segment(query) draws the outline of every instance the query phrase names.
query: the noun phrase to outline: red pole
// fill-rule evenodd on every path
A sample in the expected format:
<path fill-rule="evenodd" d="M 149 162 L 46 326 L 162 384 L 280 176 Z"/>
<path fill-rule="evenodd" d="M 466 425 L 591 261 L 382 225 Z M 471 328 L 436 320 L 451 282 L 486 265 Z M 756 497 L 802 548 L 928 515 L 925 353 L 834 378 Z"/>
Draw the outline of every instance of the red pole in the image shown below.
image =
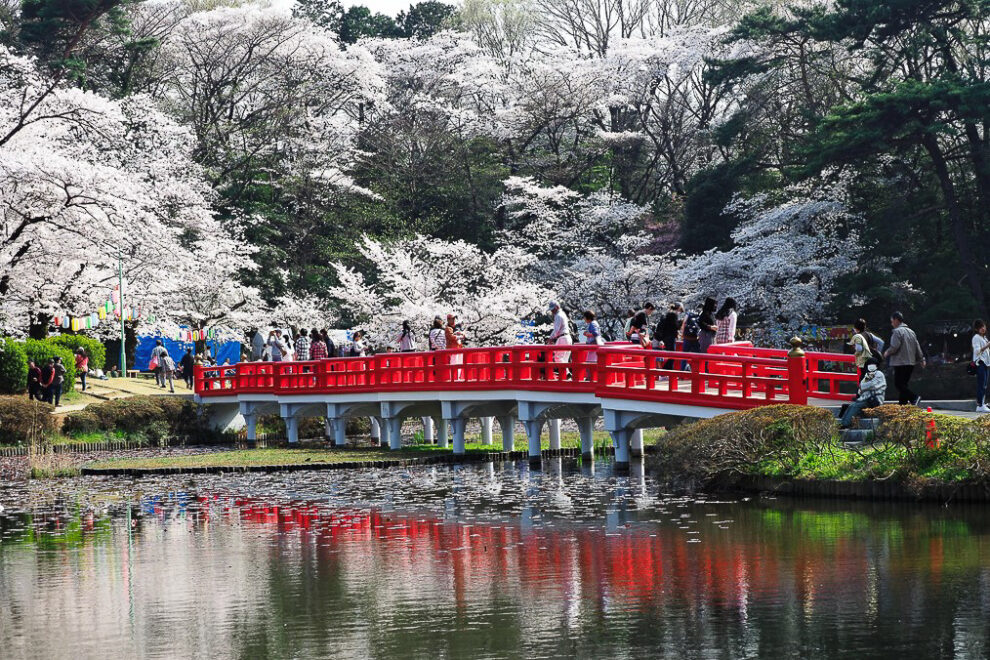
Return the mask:
<path fill-rule="evenodd" d="M 790 340 L 792 347 L 787 356 L 788 372 L 788 396 L 789 403 L 799 405 L 807 405 L 808 401 L 807 367 L 804 352 L 801 347 L 802 343 L 801 338 L 795 337 Z"/>

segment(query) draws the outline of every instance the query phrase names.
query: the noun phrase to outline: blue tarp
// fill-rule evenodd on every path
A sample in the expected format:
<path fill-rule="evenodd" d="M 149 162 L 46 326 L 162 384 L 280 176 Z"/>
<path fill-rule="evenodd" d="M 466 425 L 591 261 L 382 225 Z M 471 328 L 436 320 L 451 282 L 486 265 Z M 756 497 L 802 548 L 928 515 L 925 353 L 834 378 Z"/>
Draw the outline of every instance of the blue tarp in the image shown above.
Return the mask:
<path fill-rule="evenodd" d="M 150 336 L 138 336 L 138 344 L 135 351 L 135 365 L 128 367 L 146 371 L 151 358 L 151 353 L 158 339 L 161 339 L 170 356 L 178 364 L 187 349 L 192 348 L 195 356 L 195 342 L 177 341 L 169 338 Z M 233 341 L 222 343 L 208 339 L 206 343 L 211 355 L 215 357 L 217 364 L 223 364 L 226 359 L 232 364 L 239 362 L 241 353 L 241 343 Z"/>

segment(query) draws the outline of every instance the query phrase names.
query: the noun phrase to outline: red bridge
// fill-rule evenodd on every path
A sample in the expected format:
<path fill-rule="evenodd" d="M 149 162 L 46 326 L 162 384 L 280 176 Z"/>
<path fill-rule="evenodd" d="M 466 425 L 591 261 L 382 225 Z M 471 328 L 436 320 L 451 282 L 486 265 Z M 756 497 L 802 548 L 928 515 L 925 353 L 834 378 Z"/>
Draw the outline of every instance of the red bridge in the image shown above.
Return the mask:
<path fill-rule="evenodd" d="M 298 419 L 307 416 L 327 417 L 327 433 L 344 445 L 346 418 L 369 415 L 380 424 L 383 442 L 395 449 L 402 447 L 399 432 L 404 418 L 423 417 L 427 440 L 432 439 L 432 418 L 441 419 L 439 443 L 446 447 L 448 426 L 453 432 L 453 452 L 464 453 L 464 429 L 467 418 L 481 418 L 483 442 L 491 442 L 492 419 L 500 421 L 505 451 L 513 451 L 516 420 L 525 426 L 531 458 L 539 459 L 542 427 L 550 423 L 551 449 L 559 448 L 559 419 L 574 418 L 582 435 L 582 452 L 592 455 L 594 422 L 601 414 L 612 437 L 618 462 L 627 462 L 630 451 L 637 452 L 638 429 L 669 424 L 673 418 L 704 418 L 735 410 L 782 403 L 828 406 L 855 393 L 857 378 L 853 356 L 801 351 L 799 339 L 791 351 L 756 348 L 746 342 L 712 346 L 707 354 L 644 350 L 623 343 L 604 346 L 518 346 L 462 349 L 420 353 L 388 353 L 365 357 L 296 362 L 253 362 L 213 367 L 195 367 L 195 389 L 198 401 L 226 405 L 231 422 L 242 415 L 250 439 L 254 439 L 257 415 L 278 412 L 285 419 L 290 443 L 298 440 Z"/>

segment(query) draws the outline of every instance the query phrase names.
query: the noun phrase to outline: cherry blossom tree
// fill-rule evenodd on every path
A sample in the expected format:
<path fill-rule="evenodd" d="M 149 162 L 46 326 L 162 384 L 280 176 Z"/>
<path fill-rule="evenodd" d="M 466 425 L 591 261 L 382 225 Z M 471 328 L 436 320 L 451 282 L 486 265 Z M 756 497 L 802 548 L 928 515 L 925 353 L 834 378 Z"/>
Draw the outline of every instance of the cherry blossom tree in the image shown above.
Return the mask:
<path fill-rule="evenodd" d="M 443 318 L 449 313 L 457 313 L 470 343 L 476 345 L 510 344 L 516 343 L 522 320 L 534 317 L 553 296 L 549 290 L 528 280 L 525 274 L 535 258 L 516 247 L 503 247 L 489 254 L 465 242 L 447 242 L 423 236 L 391 242 L 380 241 L 366 236 L 359 246 L 360 255 L 372 266 L 368 276 L 344 264 L 334 263 L 340 283 L 330 294 L 353 319 L 358 327 L 368 330 L 371 341 L 381 347 L 391 343 L 403 321 L 408 320 L 425 344 L 423 337 L 437 315 Z"/>
<path fill-rule="evenodd" d="M 262 311 L 256 291 L 234 284 L 238 273 L 251 268 L 250 249 L 217 222 L 210 207 L 211 193 L 199 167 L 192 162 L 193 135 L 160 112 L 149 98 L 135 95 L 118 102 L 60 84 L 53 86 L 32 60 L 16 56 L 0 45 L 0 132 L 11 137 L 0 148 L 0 317 L 6 331 L 22 332 L 32 326 L 44 328 L 53 315 L 64 313 L 80 316 L 94 312 L 107 298 L 117 279 L 118 257 L 126 268 L 126 303 L 148 311 L 169 309 L 182 321 L 221 320 L 236 312 L 250 315 Z"/>
<path fill-rule="evenodd" d="M 654 237 L 646 229 L 650 215 L 648 210 L 604 191 L 585 196 L 561 186 L 549 188 L 539 186 L 530 178 L 509 178 L 502 203 L 512 225 L 504 234 L 505 242 L 529 253 L 534 259 L 526 271 L 529 277 L 556 292 L 565 308 L 577 312 L 589 308 L 613 326 L 619 325 L 627 308 L 638 308 L 647 300 L 680 298 L 684 293 L 679 283 L 676 255 L 653 253 L 650 248 Z"/>
<path fill-rule="evenodd" d="M 734 297 L 748 313 L 770 324 L 798 325 L 823 318 L 839 279 L 857 270 L 864 249 L 859 236 L 862 219 L 848 209 L 844 185 L 816 186 L 806 183 L 789 187 L 783 197 L 765 193 L 734 200 L 729 209 L 744 219 L 731 236 L 736 246 L 727 251 L 711 251 L 685 260 L 679 269 L 684 279 L 683 285 L 694 293 L 692 300 L 696 302 L 705 296 Z"/>

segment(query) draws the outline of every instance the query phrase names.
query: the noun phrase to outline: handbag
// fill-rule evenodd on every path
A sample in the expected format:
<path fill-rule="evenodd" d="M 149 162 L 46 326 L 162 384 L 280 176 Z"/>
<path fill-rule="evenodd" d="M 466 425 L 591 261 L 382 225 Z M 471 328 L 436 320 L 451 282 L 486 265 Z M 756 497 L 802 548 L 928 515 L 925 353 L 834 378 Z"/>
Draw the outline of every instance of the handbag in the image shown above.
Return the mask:
<path fill-rule="evenodd" d="M 153 355 L 151 359 L 148 366 L 149 370 L 153 371 L 157 369 L 159 365 L 159 363 L 157 355 Z"/>
<path fill-rule="evenodd" d="M 971 376 L 977 375 L 978 371 L 977 363 L 971 360 L 966 367 L 966 373 Z"/>

